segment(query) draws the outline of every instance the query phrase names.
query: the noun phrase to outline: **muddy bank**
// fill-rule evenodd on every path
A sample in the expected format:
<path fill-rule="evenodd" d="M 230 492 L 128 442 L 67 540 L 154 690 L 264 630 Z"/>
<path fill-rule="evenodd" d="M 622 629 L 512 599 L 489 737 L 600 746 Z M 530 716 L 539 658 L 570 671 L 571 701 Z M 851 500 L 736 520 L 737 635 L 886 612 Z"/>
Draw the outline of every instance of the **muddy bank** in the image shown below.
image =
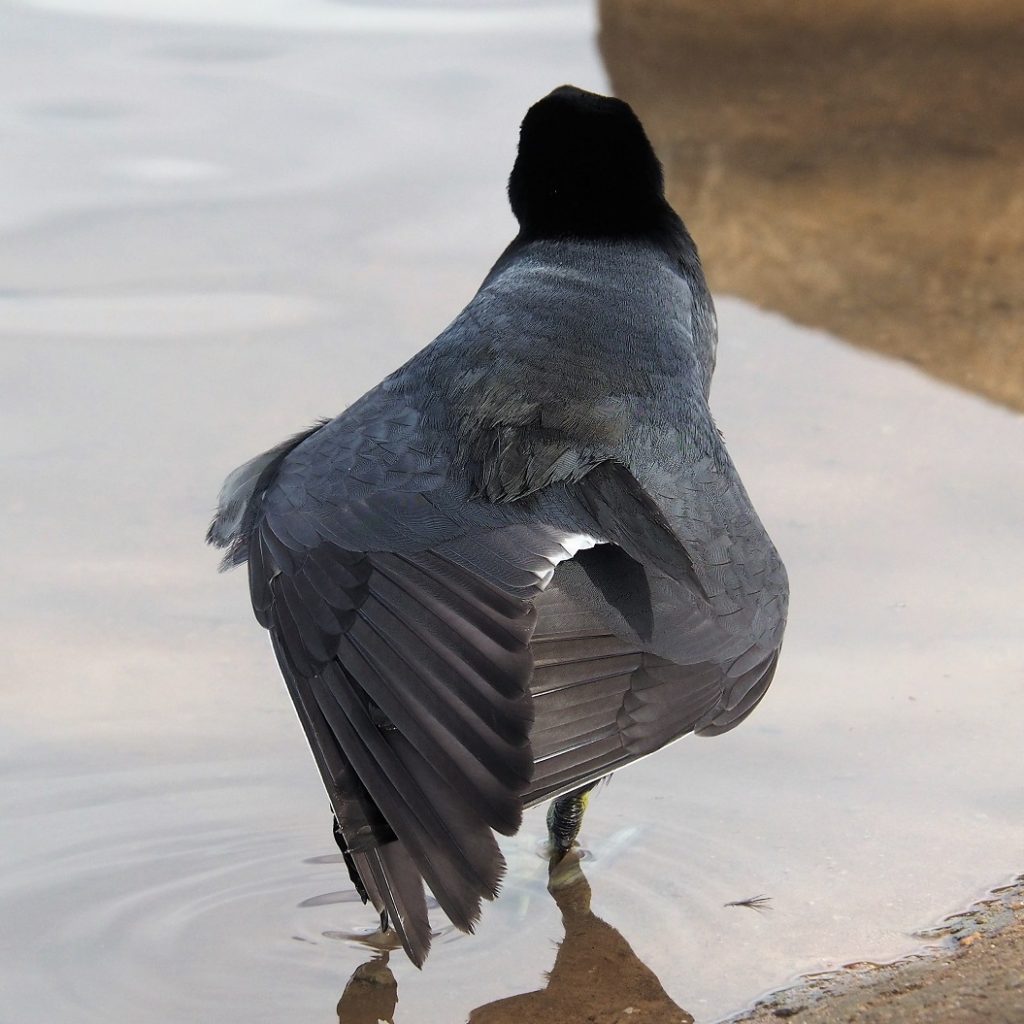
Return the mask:
<path fill-rule="evenodd" d="M 1024 60 L 1024 23 L 1017 0 L 918 0 L 894 6 L 859 0 L 823 5 L 803 0 L 744 0 L 724 6 L 691 0 L 601 0 L 601 49 L 615 92 L 633 104 L 650 131 L 666 166 L 672 200 L 698 240 L 713 289 L 738 295 L 864 346 L 914 362 L 929 372 L 1020 409 L 1024 407 L 1024 274 Z"/>
<path fill-rule="evenodd" d="M 866 1024 L 998 1024 L 1024 1019 L 1024 877 L 995 896 L 923 937 L 945 940 L 939 950 L 931 955 L 890 966 L 848 971 L 818 979 L 764 1001 L 751 1013 L 734 1018 L 734 1024 L 764 1024 L 794 1017 L 804 1024 Z"/>

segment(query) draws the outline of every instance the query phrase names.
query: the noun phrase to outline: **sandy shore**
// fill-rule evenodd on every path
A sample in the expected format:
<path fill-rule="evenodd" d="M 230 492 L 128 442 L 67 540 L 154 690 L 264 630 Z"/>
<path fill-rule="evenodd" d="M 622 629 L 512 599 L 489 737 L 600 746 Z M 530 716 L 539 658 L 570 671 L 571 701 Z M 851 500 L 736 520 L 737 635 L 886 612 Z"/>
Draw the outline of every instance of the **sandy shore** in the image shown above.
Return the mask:
<path fill-rule="evenodd" d="M 765 1000 L 751 1013 L 735 1018 L 735 1024 L 764 1024 L 795 1016 L 804 1024 L 995 1024 L 1024 1021 L 1024 878 L 968 912 L 951 920 L 931 936 L 944 938 L 944 946 L 936 953 L 889 966 L 867 966 L 819 979 Z"/>
<path fill-rule="evenodd" d="M 822 4 L 802 0 L 744 0 L 726 5 L 689 0 L 601 0 L 602 51 L 615 91 L 633 104 L 650 130 L 666 166 L 672 199 L 698 240 L 713 289 L 738 295 L 854 342 L 911 361 L 931 373 L 1019 409 L 1024 407 L 1024 275 L 1020 274 L 1024 247 L 1024 25 L 1018 0 L 916 0 L 892 6 L 861 0 Z"/>

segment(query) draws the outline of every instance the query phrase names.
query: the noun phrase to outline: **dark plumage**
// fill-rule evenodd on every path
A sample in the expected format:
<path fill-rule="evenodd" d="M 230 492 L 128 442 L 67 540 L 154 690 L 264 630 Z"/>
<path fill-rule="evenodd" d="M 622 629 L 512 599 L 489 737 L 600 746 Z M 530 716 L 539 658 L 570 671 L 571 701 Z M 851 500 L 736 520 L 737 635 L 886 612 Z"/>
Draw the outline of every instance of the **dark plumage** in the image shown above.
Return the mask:
<path fill-rule="evenodd" d="M 576 790 L 690 732 L 711 736 L 737 725 L 761 699 L 774 673 L 785 622 L 788 585 L 783 566 L 749 500 L 707 408 L 716 347 L 716 318 L 693 242 L 664 197 L 660 167 L 636 117 L 623 102 L 562 86 L 530 109 L 508 191 L 521 229 L 468 306 L 435 341 L 339 416 L 254 459 L 228 478 L 208 540 L 227 549 L 226 566 L 248 561 L 252 604 L 273 645 L 334 807 L 345 856 L 366 897 L 393 923 L 411 960 L 421 965 L 430 944 L 423 880 L 456 926 L 471 931 L 483 899 L 496 896 L 505 866 L 493 833 L 514 834 L 525 806 Z"/>

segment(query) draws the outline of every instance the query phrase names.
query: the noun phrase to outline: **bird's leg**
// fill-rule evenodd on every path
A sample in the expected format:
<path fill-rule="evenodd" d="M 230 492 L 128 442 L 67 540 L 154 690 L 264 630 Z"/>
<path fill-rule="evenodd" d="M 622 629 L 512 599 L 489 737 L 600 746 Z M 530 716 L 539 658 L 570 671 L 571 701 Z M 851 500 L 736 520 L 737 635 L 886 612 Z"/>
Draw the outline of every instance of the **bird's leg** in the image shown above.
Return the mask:
<path fill-rule="evenodd" d="M 364 904 L 369 901 L 369 897 L 356 868 L 347 847 L 336 815 L 333 820 L 333 833 L 335 841 L 343 857 L 350 878 L 359 896 Z M 382 930 L 386 930 L 386 926 L 382 926 Z"/>
<path fill-rule="evenodd" d="M 580 830 L 590 794 L 598 783 L 594 782 L 555 799 L 550 805 L 547 816 L 547 824 L 553 859 L 560 860 L 575 844 Z"/>
<path fill-rule="evenodd" d="M 337 817 L 335 815 L 333 825 L 333 832 L 335 840 L 341 852 L 351 880 L 364 905 L 369 902 L 369 896 L 357 870 L 351 855 L 347 848 Z M 380 924 L 381 932 L 387 932 L 390 926 L 389 916 L 386 910 L 380 910 Z"/>

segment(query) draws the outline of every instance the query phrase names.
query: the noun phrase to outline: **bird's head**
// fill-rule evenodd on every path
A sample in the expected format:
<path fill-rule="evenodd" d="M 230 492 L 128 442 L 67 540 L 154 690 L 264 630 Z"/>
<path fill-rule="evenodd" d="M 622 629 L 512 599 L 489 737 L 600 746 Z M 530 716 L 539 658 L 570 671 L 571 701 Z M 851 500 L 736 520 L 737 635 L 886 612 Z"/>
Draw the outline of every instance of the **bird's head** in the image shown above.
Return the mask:
<path fill-rule="evenodd" d="M 675 216 L 665 200 L 662 168 L 638 118 L 627 103 L 564 84 L 532 106 L 522 122 L 518 153 L 509 181 L 509 201 L 525 235 L 535 237 L 638 237 L 662 231 Z"/>

